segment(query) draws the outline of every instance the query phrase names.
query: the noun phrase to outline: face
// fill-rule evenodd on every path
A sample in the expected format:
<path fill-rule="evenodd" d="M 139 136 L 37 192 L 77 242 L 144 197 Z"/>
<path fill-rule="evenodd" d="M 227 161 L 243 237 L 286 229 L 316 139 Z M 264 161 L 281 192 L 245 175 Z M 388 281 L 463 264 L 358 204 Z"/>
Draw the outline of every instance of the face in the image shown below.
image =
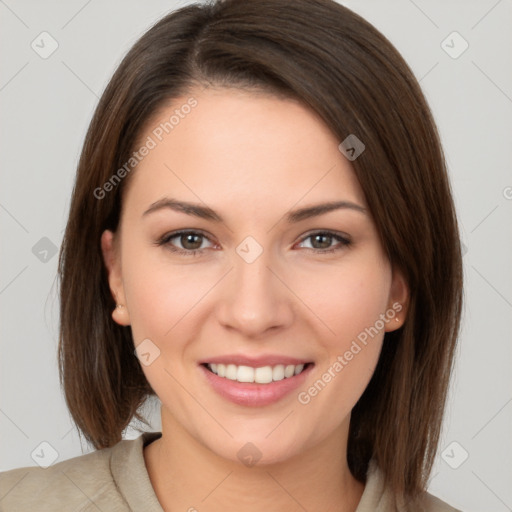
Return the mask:
<path fill-rule="evenodd" d="M 125 192 L 119 229 L 114 233 L 105 230 L 101 241 L 113 296 L 124 308 L 114 310 L 113 319 L 121 325 L 130 325 L 144 373 L 162 403 L 162 421 L 222 457 L 235 461 L 248 454 L 260 457 L 261 463 L 283 461 L 347 434 L 351 410 L 367 386 L 377 363 L 385 332 L 399 328 L 403 323 L 407 290 L 402 276 L 392 268 L 382 247 L 364 195 L 348 159 L 337 149 L 340 142 L 314 113 L 297 102 L 238 90 L 212 89 L 194 91 L 160 111 L 140 138 L 153 146 L 135 169 Z M 166 135 L 160 127 L 192 97 L 197 101 Z M 338 203 L 336 208 L 312 211 L 310 207 Z"/>

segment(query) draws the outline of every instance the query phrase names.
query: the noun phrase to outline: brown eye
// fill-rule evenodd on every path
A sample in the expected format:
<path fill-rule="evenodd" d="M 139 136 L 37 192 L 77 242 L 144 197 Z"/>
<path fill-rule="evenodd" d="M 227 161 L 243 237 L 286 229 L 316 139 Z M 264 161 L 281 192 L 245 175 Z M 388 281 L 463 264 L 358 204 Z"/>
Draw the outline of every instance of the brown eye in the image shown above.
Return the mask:
<path fill-rule="evenodd" d="M 325 249 L 330 247 L 332 242 L 333 237 L 331 235 L 321 234 L 316 234 L 311 236 L 312 241 L 314 242 L 312 244 L 315 249 Z"/>
<path fill-rule="evenodd" d="M 301 245 L 307 240 L 311 240 L 310 247 L 305 247 L 306 249 L 310 249 L 316 252 L 323 253 L 328 253 L 343 249 L 345 247 L 350 245 L 351 241 L 347 237 L 331 232 L 325 231 L 327 232 L 320 232 L 312 233 L 302 239 Z M 332 244 L 337 241 L 337 246 Z"/>
<path fill-rule="evenodd" d="M 193 250 L 199 249 L 202 243 L 203 236 L 193 233 L 183 234 L 179 235 L 179 239 L 184 249 Z"/>
<path fill-rule="evenodd" d="M 208 237 L 200 232 L 194 231 L 179 231 L 164 235 L 161 239 L 156 242 L 156 245 L 163 246 L 173 252 L 188 256 L 193 255 L 198 255 L 204 251 L 205 247 L 201 247 L 204 241 L 209 241 Z"/>

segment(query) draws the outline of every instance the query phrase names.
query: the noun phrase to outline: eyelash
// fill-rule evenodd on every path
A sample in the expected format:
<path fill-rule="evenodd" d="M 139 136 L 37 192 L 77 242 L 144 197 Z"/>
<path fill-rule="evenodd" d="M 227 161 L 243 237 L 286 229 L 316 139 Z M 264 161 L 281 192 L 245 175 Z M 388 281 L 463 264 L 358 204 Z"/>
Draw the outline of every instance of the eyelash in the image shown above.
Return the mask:
<path fill-rule="evenodd" d="M 168 249 L 174 253 L 181 254 L 185 256 L 198 256 L 206 249 L 200 249 L 188 250 L 176 248 L 169 243 L 171 239 L 187 234 L 198 235 L 210 241 L 211 241 L 206 235 L 199 231 L 187 230 L 180 230 L 165 235 L 155 242 L 156 246 L 167 246 Z M 300 242 L 301 243 L 308 239 L 317 235 L 326 235 L 340 242 L 340 245 L 334 247 L 329 249 L 324 249 L 306 248 L 307 250 L 322 254 L 329 253 L 333 253 L 351 245 L 351 241 L 346 237 L 331 231 L 315 231 L 302 238 Z"/>

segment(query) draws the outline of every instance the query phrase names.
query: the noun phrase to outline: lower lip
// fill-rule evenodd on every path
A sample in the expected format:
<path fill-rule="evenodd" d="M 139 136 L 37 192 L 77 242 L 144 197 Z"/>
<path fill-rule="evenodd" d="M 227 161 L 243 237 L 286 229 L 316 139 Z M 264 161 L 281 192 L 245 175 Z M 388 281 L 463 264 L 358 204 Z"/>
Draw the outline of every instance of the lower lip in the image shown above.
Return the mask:
<path fill-rule="evenodd" d="M 278 401 L 302 385 L 313 367 L 313 364 L 309 364 L 300 374 L 274 382 L 266 384 L 250 383 L 241 383 L 237 381 L 221 377 L 207 369 L 204 365 L 200 365 L 200 367 L 211 386 L 218 394 L 230 401 L 238 405 L 254 407 L 259 407 L 268 405 Z"/>

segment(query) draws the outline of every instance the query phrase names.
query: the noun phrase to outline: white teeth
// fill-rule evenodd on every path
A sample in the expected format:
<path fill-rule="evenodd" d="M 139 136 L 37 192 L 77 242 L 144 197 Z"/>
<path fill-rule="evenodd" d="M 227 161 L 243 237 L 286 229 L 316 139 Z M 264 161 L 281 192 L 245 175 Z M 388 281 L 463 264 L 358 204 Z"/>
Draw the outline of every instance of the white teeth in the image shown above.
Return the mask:
<path fill-rule="evenodd" d="M 235 380 L 242 383 L 254 383 L 264 384 L 282 380 L 300 374 L 304 368 L 305 364 L 293 365 L 286 365 L 267 366 L 255 368 L 247 366 L 230 364 L 226 365 L 222 364 L 208 364 L 209 369 L 214 373 L 221 377 L 227 378 L 231 380 Z"/>
<path fill-rule="evenodd" d="M 260 367 L 255 369 L 255 377 L 254 382 L 259 383 L 263 384 L 272 382 L 273 374 L 272 367 L 270 366 L 266 366 L 264 367 Z"/>
<path fill-rule="evenodd" d="M 278 365 L 274 367 L 273 366 L 272 376 L 272 380 L 277 381 L 284 379 L 284 365 Z"/>
<path fill-rule="evenodd" d="M 239 366 L 237 372 L 237 378 L 236 380 L 240 382 L 246 382 L 250 383 L 254 382 L 255 377 L 255 373 L 254 368 L 246 366 Z"/>
<path fill-rule="evenodd" d="M 295 367 L 294 365 L 287 365 L 284 370 L 284 375 L 287 379 L 288 378 L 294 375 Z"/>
<path fill-rule="evenodd" d="M 236 380 L 237 376 L 237 369 L 236 365 L 232 364 L 228 364 L 226 367 L 225 377 L 232 380 Z"/>

